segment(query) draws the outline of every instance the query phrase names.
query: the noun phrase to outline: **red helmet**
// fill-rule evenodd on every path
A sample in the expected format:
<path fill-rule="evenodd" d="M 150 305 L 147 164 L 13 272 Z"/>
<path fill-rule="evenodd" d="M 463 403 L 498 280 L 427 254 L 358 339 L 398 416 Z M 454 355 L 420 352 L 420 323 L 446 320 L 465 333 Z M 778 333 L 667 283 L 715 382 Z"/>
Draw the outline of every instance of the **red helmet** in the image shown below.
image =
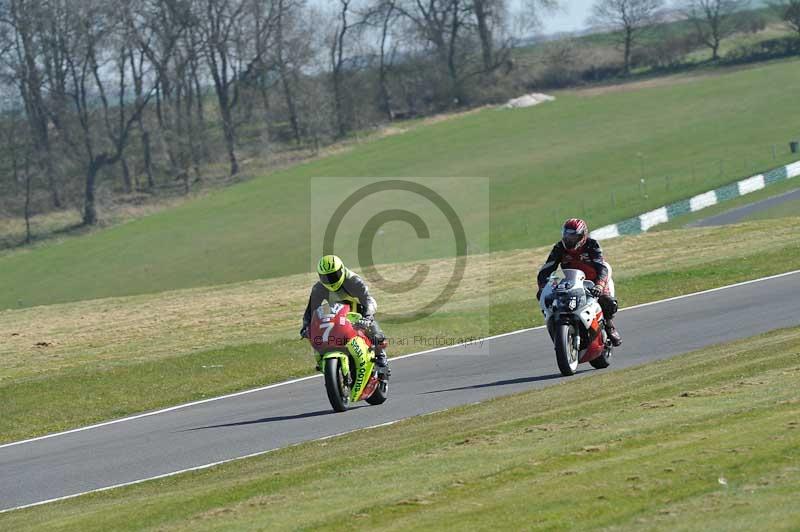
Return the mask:
<path fill-rule="evenodd" d="M 580 248 L 585 244 L 589 234 L 588 228 L 586 222 L 580 219 L 575 218 L 571 218 L 564 223 L 562 231 L 562 242 L 565 248 L 569 250 Z"/>

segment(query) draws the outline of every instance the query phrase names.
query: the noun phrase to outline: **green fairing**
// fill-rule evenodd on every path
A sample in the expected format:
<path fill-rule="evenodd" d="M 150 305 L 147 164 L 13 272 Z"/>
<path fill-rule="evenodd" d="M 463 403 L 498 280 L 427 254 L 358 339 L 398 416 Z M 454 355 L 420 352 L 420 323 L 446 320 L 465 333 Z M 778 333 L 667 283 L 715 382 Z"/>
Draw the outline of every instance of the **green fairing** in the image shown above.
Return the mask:
<path fill-rule="evenodd" d="M 369 349 L 365 341 L 360 337 L 354 337 L 347 345 L 349 351 L 356 365 L 354 384 L 351 391 L 351 402 L 355 402 L 359 400 L 372 374 L 373 364 Z"/>
<path fill-rule="evenodd" d="M 350 375 L 350 358 L 355 362 L 355 373 L 354 384 L 351 390 L 350 397 L 350 402 L 353 403 L 361 399 L 362 394 L 373 373 L 374 365 L 373 358 L 369 347 L 362 337 L 358 336 L 349 341 L 346 347 L 348 352 L 334 351 L 321 356 L 317 355 L 321 372 L 324 367 L 324 360 L 334 358 L 338 358 L 340 361 L 342 374 L 346 377 Z M 362 318 L 362 315 L 356 312 L 352 312 L 347 315 L 348 320 L 354 324 Z"/>
<path fill-rule="evenodd" d="M 349 364 L 349 357 L 345 353 L 337 351 L 338 352 L 331 352 L 327 353 L 322 357 L 322 361 L 329 359 L 336 358 L 340 359 L 341 369 L 343 375 L 348 377 L 350 373 Z M 320 368 L 324 368 L 324 363 L 320 363 Z"/>

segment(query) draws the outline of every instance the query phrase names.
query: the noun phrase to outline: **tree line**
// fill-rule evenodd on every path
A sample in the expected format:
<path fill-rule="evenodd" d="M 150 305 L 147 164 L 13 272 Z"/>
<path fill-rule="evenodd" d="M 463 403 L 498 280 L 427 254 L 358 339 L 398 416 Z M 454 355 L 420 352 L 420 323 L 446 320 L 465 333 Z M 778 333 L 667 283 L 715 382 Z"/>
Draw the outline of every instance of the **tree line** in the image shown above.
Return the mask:
<path fill-rule="evenodd" d="M 179 186 L 186 193 L 213 166 L 224 164 L 226 174 L 238 175 L 243 158 L 301 146 L 314 148 L 367 127 L 400 117 L 420 115 L 512 95 L 519 87 L 504 83 L 519 66 L 515 63 L 516 36 L 530 34 L 543 10 L 557 8 L 558 0 L 330 0 L 323 3 L 297 0 L 0 0 L 0 89 L 2 97 L 0 164 L 0 207 L 22 212 L 27 221 L 34 212 L 80 206 L 83 224 L 97 224 L 98 182 L 113 182 L 119 191 L 155 193 L 159 188 Z M 643 33 L 658 21 L 664 6 L 662 0 L 596 0 L 591 22 L 612 32 L 619 41 L 625 72 L 630 72 L 633 53 Z M 687 0 L 683 9 L 715 56 L 721 40 L 731 33 L 733 14 L 747 6 L 745 0 Z M 796 0 L 775 5 L 790 16 L 799 11 Z"/>

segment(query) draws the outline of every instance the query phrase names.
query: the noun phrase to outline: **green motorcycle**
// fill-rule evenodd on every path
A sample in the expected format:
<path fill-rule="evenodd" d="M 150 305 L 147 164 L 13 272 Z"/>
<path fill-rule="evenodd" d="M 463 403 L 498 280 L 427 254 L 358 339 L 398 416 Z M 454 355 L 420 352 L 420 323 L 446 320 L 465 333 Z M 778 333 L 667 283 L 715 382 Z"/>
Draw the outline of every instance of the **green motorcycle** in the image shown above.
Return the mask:
<path fill-rule="evenodd" d="M 371 341 L 361 330 L 352 326 L 362 318 L 361 314 L 350 311 L 350 306 L 345 303 L 338 303 L 332 306 L 325 304 L 321 306 L 314 312 L 308 331 L 308 338 L 316 354 L 319 369 L 323 372 L 328 399 L 335 412 L 343 412 L 352 404 L 362 400 L 372 405 L 378 405 L 386 402 L 388 390 L 388 381 L 377 369 L 374 363 L 374 349 Z"/>

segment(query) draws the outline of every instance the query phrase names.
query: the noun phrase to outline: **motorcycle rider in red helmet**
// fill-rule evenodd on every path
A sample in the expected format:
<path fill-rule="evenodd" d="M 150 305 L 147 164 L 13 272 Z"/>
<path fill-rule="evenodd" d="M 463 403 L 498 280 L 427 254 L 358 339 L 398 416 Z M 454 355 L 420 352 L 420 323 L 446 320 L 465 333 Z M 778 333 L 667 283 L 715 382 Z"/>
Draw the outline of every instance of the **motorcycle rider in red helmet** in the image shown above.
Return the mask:
<path fill-rule="evenodd" d="M 618 346 L 622 344 L 622 339 L 613 322 L 613 318 L 618 309 L 618 305 L 614 293 L 614 284 L 611 277 L 612 271 L 611 267 L 604 259 L 600 245 L 597 241 L 589 237 L 589 231 L 585 221 L 575 218 L 570 218 L 564 224 L 562 230 L 562 239 L 555 244 L 546 261 L 539 271 L 537 278 L 538 285 L 537 302 L 541 297 L 542 289 L 546 284 L 550 275 L 560 266 L 564 269 L 575 269 L 582 270 L 585 274 L 587 279 L 595 282 L 594 286 L 590 291 L 594 297 L 597 297 L 604 314 L 606 331 L 613 345 Z"/>

